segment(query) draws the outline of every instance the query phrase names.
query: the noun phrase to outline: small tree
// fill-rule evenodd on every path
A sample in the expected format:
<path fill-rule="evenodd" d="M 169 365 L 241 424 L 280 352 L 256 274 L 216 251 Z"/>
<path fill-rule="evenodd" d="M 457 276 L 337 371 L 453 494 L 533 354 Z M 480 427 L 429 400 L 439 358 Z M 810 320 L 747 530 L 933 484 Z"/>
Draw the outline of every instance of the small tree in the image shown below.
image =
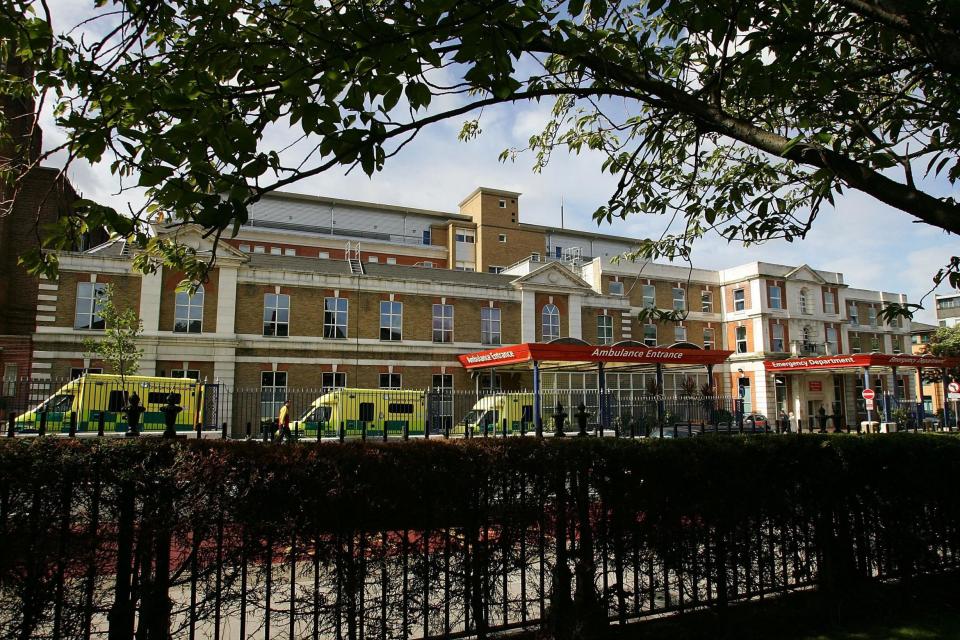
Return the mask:
<path fill-rule="evenodd" d="M 926 347 L 926 352 L 939 357 L 955 357 L 960 356 L 960 325 L 950 327 L 939 327 L 932 336 L 930 342 Z M 960 368 L 951 368 L 945 371 L 938 369 L 924 369 L 924 382 L 936 383 L 941 381 L 945 373 L 955 379 L 960 379 Z"/>
<path fill-rule="evenodd" d="M 95 355 L 110 366 L 121 377 L 121 382 L 125 382 L 125 376 L 133 374 L 138 368 L 143 352 L 137 345 L 137 339 L 142 332 L 142 324 L 134 308 L 118 309 L 115 300 L 115 290 L 112 284 L 108 284 L 101 293 L 97 293 L 96 312 L 105 322 L 104 338 L 100 340 L 84 339 L 84 350 L 87 355 Z"/>

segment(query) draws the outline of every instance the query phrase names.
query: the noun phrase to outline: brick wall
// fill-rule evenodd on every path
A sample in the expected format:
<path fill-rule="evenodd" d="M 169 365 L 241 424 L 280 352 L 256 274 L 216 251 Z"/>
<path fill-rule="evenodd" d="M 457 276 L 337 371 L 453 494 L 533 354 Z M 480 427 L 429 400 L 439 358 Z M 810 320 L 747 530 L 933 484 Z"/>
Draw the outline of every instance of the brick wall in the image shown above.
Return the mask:
<path fill-rule="evenodd" d="M 162 290 L 160 302 L 159 321 L 159 331 L 173 331 L 175 320 L 176 288 L 184 278 L 183 273 L 165 268 L 162 277 Z M 216 329 L 216 317 L 218 297 L 219 269 L 211 269 L 208 281 L 203 286 L 204 291 L 202 333 L 214 333 Z"/>
<path fill-rule="evenodd" d="M 569 314 L 568 297 L 565 295 L 553 295 L 539 292 L 535 294 L 535 311 L 536 341 L 541 343 L 543 335 L 543 319 L 542 312 L 545 305 L 549 304 L 551 299 L 554 305 L 558 308 L 560 318 L 560 333 L 559 337 L 569 337 Z"/>
<path fill-rule="evenodd" d="M 752 297 L 750 281 L 744 281 L 739 283 L 724 285 L 724 308 L 726 312 L 730 313 L 735 311 L 734 302 L 734 291 L 740 289 L 744 289 L 744 296 L 745 310 L 750 310 L 752 306 Z"/>
<path fill-rule="evenodd" d="M 736 336 L 736 327 L 741 326 L 746 327 L 747 353 L 762 349 L 764 347 L 754 344 L 753 325 L 752 321 L 739 321 L 737 322 L 730 322 L 726 323 L 726 339 L 727 348 L 736 353 L 737 349 Z"/>
<path fill-rule="evenodd" d="M 58 282 L 56 319 L 52 326 L 65 327 L 73 327 L 75 319 L 78 283 L 91 281 L 91 273 L 69 272 L 61 270 Z M 141 282 L 139 276 L 129 275 L 97 274 L 96 283 L 113 284 L 115 291 L 115 304 L 119 310 L 133 308 L 139 315 Z"/>

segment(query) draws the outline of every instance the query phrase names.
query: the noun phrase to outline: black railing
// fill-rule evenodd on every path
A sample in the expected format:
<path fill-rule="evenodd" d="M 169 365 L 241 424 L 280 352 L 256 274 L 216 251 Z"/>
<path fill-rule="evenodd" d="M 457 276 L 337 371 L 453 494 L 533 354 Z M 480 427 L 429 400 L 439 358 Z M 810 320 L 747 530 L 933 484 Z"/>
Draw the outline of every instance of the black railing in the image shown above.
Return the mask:
<path fill-rule="evenodd" d="M 816 585 L 828 594 L 856 588 L 857 581 L 898 578 L 941 572 L 956 567 L 960 513 L 946 478 L 958 453 L 958 442 L 940 437 L 903 437 L 892 447 L 884 440 L 788 438 L 761 441 L 711 440 L 709 448 L 678 442 L 668 446 L 595 439 L 562 442 L 514 439 L 444 445 L 421 442 L 385 447 L 292 446 L 266 449 L 243 444 L 142 442 L 132 446 L 63 446 L 63 441 L 0 442 L 0 633 L 1 637 L 216 638 L 383 638 L 481 637 L 508 629 L 537 628 L 564 638 L 573 627 L 596 629 L 657 614 L 714 608 Z"/>

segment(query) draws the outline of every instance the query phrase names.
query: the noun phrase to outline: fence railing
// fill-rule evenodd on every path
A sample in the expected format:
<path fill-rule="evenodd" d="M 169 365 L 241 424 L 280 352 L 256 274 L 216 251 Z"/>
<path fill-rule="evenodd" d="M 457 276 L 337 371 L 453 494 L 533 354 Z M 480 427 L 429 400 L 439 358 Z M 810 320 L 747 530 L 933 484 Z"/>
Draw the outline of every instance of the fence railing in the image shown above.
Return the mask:
<path fill-rule="evenodd" d="M 456 438 L 557 435 L 557 414 L 562 416 L 563 433 L 613 437 L 686 437 L 709 433 L 849 432 L 858 430 L 866 416 L 862 407 L 850 415 L 832 413 L 812 416 L 766 416 L 755 413 L 740 399 L 732 396 L 656 395 L 634 389 L 612 389 L 602 393 L 593 389 L 546 389 L 535 395 L 532 391 L 346 389 L 326 389 L 281 387 L 233 388 L 215 382 L 138 380 L 134 378 L 123 383 L 111 379 L 31 380 L 4 383 L 0 407 L 6 435 L 123 435 L 130 431 L 128 400 L 136 392 L 143 410 L 139 417 L 138 433 L 162 433 L 166 427 L 166 407 L 171 394 L 175 405 L 180 407 L 172 431 L 203 437 L 274 439 L 285 436 L 278 419 L 286 402 L 290 420 L 289 439 L 390 440 L 417 438 Z M 900 430 L 928 430 L 940 425 L 917 404 L 886 396 L 878 398 L 872 416 L 878 422 L 900 421 Z M 955 429 L 957 419 L 951 415 L 944 426 Z"/>
<path fill-rule="evenodd" d="M 953 438 L 911 437 L 864 440 L 789 437 L 748 441 L 724 439 L 648 447 L 610 439 L 581 439 L 573 443 L 513 438 L 444 446 L 422 441 L 387 447 L 253 447 L 240 443 L 141 443 L 128 446 L 64 446 L 64 441 L 0 441 L 0 637 L 109 638 L 396 638 L 481 637 L 509 629 L 540 628 L 557 637 L 662 613 L 680 613 L 785 593 L 814 585 L 830 595 L 857 588 L 858 581 L 908 577 L 946 571 L 958 565 L 960 511 L 947 478 L 960 451 Z"/>

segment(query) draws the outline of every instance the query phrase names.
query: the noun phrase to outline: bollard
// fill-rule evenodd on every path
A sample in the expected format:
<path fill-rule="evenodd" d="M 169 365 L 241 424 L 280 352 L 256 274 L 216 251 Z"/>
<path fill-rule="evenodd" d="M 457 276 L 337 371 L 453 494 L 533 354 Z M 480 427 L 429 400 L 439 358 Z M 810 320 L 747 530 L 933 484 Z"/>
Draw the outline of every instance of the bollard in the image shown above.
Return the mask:
<path fill-rule="evenodd" d="M 484 419 L 483 424 L 483 437 L 486 438 L 488 437 L 489 425 L 489 421 Z"/>
<path fill-rule="evenodd" d="M 385 421 L 381 420 L 382 438 L 383 443 L 388 441 L 388 435 L 387 426 Z"/>
<path fill-rule="evenodd" d="M 345 426 L 344 421 L 340 420 L 338 428 L 338 439 L 342 444 L 345 440 L 346 433 L 345 432 Z"/>
<path fill-rule="evenodd" d="M 223 422 L 221 428 L 221 439 L 225 439 L 224 440 L 228 439 L 228 435 L 227 431 L 228 427 L 226 422 Z"/>
<path fill-rule="evenodd" d="M 473 429 L 472 425 L 467 424 L 466 420 L 464 420 L 464 437 L 467 439 L 471 439 L 473 434 Z"/>
<path fill-rule="evenodd" d="M 430 421 L 431 420 L 427 419 L 424 424 L 424 439 L 429 439 L 430 437 Z"/>
<path fill-rule="evenodd" d="M 449 420 L 444 419 L 443 424 L 443 433 L 444 439 L 449 439 L 450 435 L 450 429 L 451 425 Z"/>
<path fill-rule="evenodd" d="M 198 439 L 198 440 L 202 438 L 202 423 L 199 421 L 197 421 L 195 427 L 196 438 Z"/>
<path fill-rule="evenodd" d="M 261 421 L 261 439 L 263 443 L 268 443 L 269 439 L 268 435 L 269 429 L 266 423 Z"/>
<path fill-rule="evenodd" d="M 105 411 L 100 411 L 98 416 L 97 431 L 97 437 L 105 437 Z"/>
<path fill-rule="evenodd" d="M 527 423 L 521 416 L 520 427 L 520 435 L 522 436 L 526 436 L 527 432 Z"/>
<path fill-rule="evenodd" d="M 10 438 L 14 438 L 16 435 L 16 412 L 12 412 L 7 416 L 8 424 L 8 429 L 7 436 Z"/>
<path fill-rule="evenodd" d="M 77 415 L 75 411 L 71 411 L 69 416 L 69 420 L 68 437 L 75 438 L 77 435 Z"/>
<path fill-rule="evenodd" d="M 38 432 L 38 436 L 43 437 L 46 435 L 47 421 L 47 410 L 42 410 L 39 415 L 40 416 L 39 421 Z"/>
<path fill-rule="evenodd" d="M 503 417 L 502 422 L 502 434 L 505 439 L 508 435 L 508 426 L 507 419 Z"/>

